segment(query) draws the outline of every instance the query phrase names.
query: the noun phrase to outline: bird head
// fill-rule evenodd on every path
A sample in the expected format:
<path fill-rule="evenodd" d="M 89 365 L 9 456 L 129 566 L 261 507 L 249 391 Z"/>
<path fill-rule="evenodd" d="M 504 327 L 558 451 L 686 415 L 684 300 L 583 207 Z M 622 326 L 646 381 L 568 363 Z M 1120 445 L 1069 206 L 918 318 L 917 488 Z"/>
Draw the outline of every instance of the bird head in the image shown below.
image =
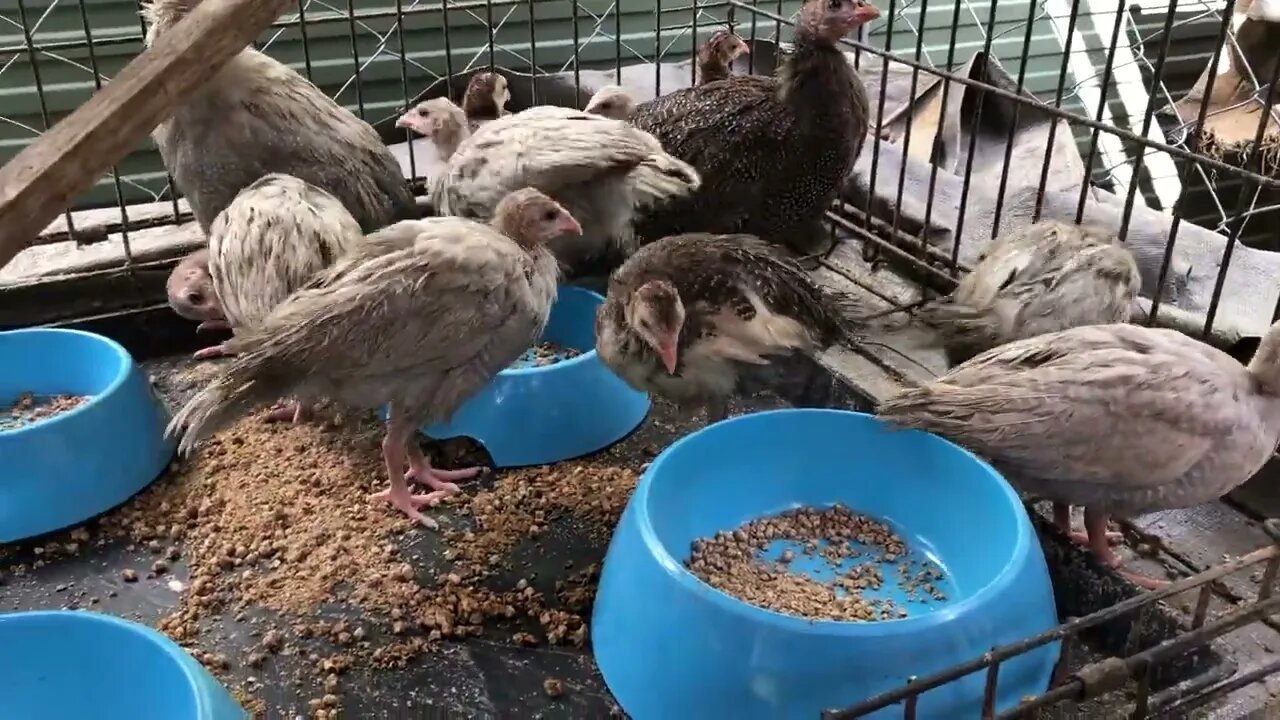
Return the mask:
<path fill-rule="evenodd" d="M 208 267 L 208 250 L 201 249 L 183 259 L 174 269 L 168 279 L 166 285 L 169 306 L 179 315 L 190 320 L 204 321 L 221 320 L 224 316 L 214 289 Z"/>
<path fill-rule="evenodd" d="M 668 373 L 674 376 L 678 362 L 678 341 L 685 319 L 685 309 L 675 286 L 666 280 L 650 280 L 638 288 L 631 297 L 625 312 L 626 321 L 645 343 L 657 353 Z"/>
<path fill-rule="evenodd" d="M 880 10 L 865 0 L 806 0 L 802 8 L 799 28 L 812 37 L 833 44 L 863 25 L 879 17 Z"/>
<path fill-rule="evenodd" d="M 585 107 L 583 111 L 590 113 L 617 120 L 624 120 L 630 116 L 636 107 L 635 99 L 627 89 L 618 85 L 610 85 L 602 88 L 595 93 Z"/>
<path fill-rule="evenodd" d="M 507 79 L 500 74 L 486 71 L 477 73 L 471 77 L 463 97 L 462 109 L 468 119 L 495 119 L 501 117 L 510 98 L 510 94 Z"/>
<path fill-rule="evenodd" d="M 427 138 L 437 147 L 444 159 L 449 158 L 469 135 L 469 128 L 466 116 L 462 109 L 445 97 L 437 97 L 422 102 L 403 114 L 397 119 L 396 126 L 409 129 Z"/>
<path fill-rule="evenodd" d="M 715 63 L 720 64 L 727 68 L 739 57 L 750 53 L 749 48 L 744 40 L 729 30 L 722 29 L 715 32 L 698 50 L 698 59 L 701 64 Z"/>
<path fill-rule="evenodd" d="M 508 194 L 496 207 L 494 224 L 501 232 L 526 248 L 542 245 L 567 235 L 582 235 L 582 229 L 576 219 L 558 203 L 534 188 L 525 188 Z"/>

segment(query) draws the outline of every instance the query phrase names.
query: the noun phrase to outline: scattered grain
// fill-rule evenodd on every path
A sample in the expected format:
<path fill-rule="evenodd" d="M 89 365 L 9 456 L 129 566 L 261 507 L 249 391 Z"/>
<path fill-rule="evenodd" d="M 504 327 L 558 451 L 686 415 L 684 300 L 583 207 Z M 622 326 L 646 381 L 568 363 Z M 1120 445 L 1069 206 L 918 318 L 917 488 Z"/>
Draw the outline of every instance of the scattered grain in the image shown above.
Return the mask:
<path fill-rule="evenodd" d="M 564 690 L 562 681 L 555 678 L 548 678 L 544 680 L 543 686 L 546 695 L 552 698 L 558 698 L 563 694 Z"/>
<path fill-rule="evenodd" d="M 33 393 L 27 392 L 19 395 L 18 400 L 4 408 L 0 408 L 0 431 L 15 430 L 36 422 L 74 409 L 89 400 L 88 396 L 71 395 L 37 396 Z"/>

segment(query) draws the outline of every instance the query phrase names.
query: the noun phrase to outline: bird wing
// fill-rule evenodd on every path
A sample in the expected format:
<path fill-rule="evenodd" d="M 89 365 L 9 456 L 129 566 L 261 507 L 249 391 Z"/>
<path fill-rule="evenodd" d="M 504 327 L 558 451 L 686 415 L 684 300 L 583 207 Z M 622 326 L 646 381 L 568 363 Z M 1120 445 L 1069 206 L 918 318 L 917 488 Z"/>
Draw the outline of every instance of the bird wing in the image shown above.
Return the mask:
<path fill-rule="evenodd" d="M 297 293 L 273 312 L 266 323 L 243 341 L 252 356 L 259 356 L 277 372 L 320 373 L 334 384 L 384 382 L 390 387 L 403 386 L 410 377 L 449 372 L 465 366 L 475 366 L 493 374 L 511 362 L 535 339 L 540 323 L 538 309 L 527 279 L 528 255 L 508 239 L 485 226 L 455 218 L 451 223 L 426 223 L 412 247 L 369 258 L 357 266 L 347 268 L 327 286 Z M 385 402 L 388 398 L 367 398 L 371 402 Z"/>
<path fill-rule="evenodd" d="M 777 112 L 777 84 L 775 79 L 748 75 L 734 75 L 728 79 L 670 93 L 638 106 L 630 121 L 634 126 L 651 134 L 667 152 L 696 168 L 702 179 L 702 186 L 716 191 L 699 193 L 694 201 L 673 205 L 673 211 L 696 212 L 699 216 L 718 217 L 719 228 L 739 228 L 747 221 L 749 205 L 741 202 L 740 195 L 751 192 L 752 185 L 776 172 L 778 168 L 769 166 L 778 158 L 787 156 L 793 132 L 791 114 Z M 669 230 L 664 222 L 662 228 L 647 230 L 646 235 Z M 675 222 L 670 227 L 681 227 L 687 223 Z"/>
<path fill-rule="evenodd" d="M 983 456 L 1013 476 L 1058 482 L 1155 488 L 1176 481 L 1204 457 L 1214 444 L 1240 430 L 1247 420 L 1234 398 L 1248 389 L 1247 371 L 1228 357 L 1213 358 L 1201 344 L 1177 332 L 1122 325 L 1085 326 L 1012 343 L 979 355 L 926 386 L 909 390 L 882 405 L 881 414 L 895 423 L 933 431 Z"/>
<path fill-rule="evenodd" d="M 556 108 L 533 108 L 524 112 L 489 122 L 459 147 L 436 191 L 443 201 L 439 206 L 468 215 L 487 217 L 503 196 L 512 191 L 531 186 L 551 195 L 568 186 L 593 180 L 604 174 L 625 174 L 654 154 L 654 140 L 622 122 L 578 111 Z"/>

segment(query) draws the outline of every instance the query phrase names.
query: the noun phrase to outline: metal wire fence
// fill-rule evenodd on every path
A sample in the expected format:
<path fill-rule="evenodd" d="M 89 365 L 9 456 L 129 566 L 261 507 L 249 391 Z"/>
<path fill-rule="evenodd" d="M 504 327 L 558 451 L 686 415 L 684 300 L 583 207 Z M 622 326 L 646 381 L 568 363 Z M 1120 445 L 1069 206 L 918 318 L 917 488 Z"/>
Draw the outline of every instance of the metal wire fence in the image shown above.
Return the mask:
<path fill-rule="evenodd" d="M 959 159 L 949 173 L 930 168 L 921 233 L 943 210 L 935 192 L 953 176 L 961 182 L 949 248 L 897 237 L 906 226 L 903 194 L 913 189 L 901 176 L 886 203 L 851 223 L 850 201 L 836 208 L 836 225 L 903 258 L 913 257 L 926 275 L 952 276 L 963 264 L 962 240 L 977 184 L 999 187 L 988 221 L 993 236 L 1000 227 L 1008 191 L 1064 187 L 1051 155 L 1060 134 L 1070 133 L 1079 154 L 1079 219 L 1093 190 L 1106 189 L 1123 204 L 1121 234 L 1128 233 L 1136 207 L 1172 213 L 1154 306 L 1172 270 L 1181 224 L 1187 223 L 1227 236 L 1204 311 L 1206 333 L 1214 321 L 1235 247 L 1245 238 L 1280 247 L 1267 223 L 1280 202 L 1268 149 L 1280 123 L 1271 107 L 1276 61 L 1259 78 L 1238 40 L 1237 0 L 888 0 L 881 18 L 860 41 L 849 46 L 870 85 L 877 85 L 875 133 L 882 136 L 895 119 L 885 115 L 889 72 L 915 69 L 906 98 L 888 102 L 889 109 L 917 106 L 939 79 L 944 81 L 935 117 L 959 108 L 982 119 L 984 103 L 1008 115 L 1003 167 L 991 175 L 975 169 L 979 132 L 960 132 Z M 787 41 L 796 0 L 642 0 L 302 0 L 258 41 L 257 47 L 296 68 L 391 139 L 390 123 L 426 86 L 484 65 L 535 75 L 557 74 L 579 80 L 579 72 L 687 59 L 714 28 L 727 25 L 751 41 Z M 134 0 L 15 0 L 0 13 L 0 131 L 0 160 L 14 154 L 100 87 L 141 49 L 143 29 Z M 127 156 L 36 243 L 119 243 L 119 263 L 128 269 L 135 261 L 134 234 L 147 227 L 183 223 L 189 216 L 150 143 Z M 1185 97 L 1204 68 L 1231 64 L 1252 89 L 1230 104 L 1212 105 L 1214 77 L 1210 75 L 1199 112 L 1170 120 L 1167 108 Z M 889 149 L 911 157 L 935 158 L 945 140 L 941 131 L 922 138 L 917 123 L 907 121 L 903 132 L 863 149 L 870 160 L 868 187 L 878 188 L 891 166 L 880 158 Z M 1252 141 L 1207 153 L 1207 134 L 1194 131 L 1223 113 L 1257 110 Z M 1034 112 L 1062 122 L 1050 122 L 1039 179 L 1009 172 L 1030 149 L 1016 146 L 1018 125 Z M 45 272 L 40 262 L 0 269 L 0 285 Z M 978 54 L 1004 69 L 1004 82 L 970 71 Z"/>

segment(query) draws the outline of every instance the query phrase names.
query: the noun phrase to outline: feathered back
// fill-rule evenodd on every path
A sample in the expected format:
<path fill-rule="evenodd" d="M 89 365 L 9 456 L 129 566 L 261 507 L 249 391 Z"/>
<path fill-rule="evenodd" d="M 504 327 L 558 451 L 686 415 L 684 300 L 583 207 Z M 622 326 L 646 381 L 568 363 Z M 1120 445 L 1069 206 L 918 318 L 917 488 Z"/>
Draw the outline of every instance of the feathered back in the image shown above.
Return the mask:
<path fill-rule="evenodd" d="M 964 361 L 978 353 L 1010 341 L 1083 325 L 1127 322 L 1142 281 L 1132 254 L 1107 234 L 1071 224 L 1045 220 L 999 238 L 969 274 L 963 277 L 951 297 L 921 307 L 920 318 L 938 329 L 952 363 Z"/>
<path fill-rule="evenodd" d="M 458 218 L 435 218 L 401 223 L 383 235 L 384 250 L 397 243 L 402 248 L 335 265 L 308 288 L 291 295 L 260 324 L 228 341 L 228 348 L 239 354 L 222 374 L 175 415 L 168 432 L 186 429 L 180 446 L 185 453 L 202 438 L 256 406 L 283 396 L 306 398 L 329 397 L 354 407 L 375 408 L 394 400 L 405 412 L 428 423 L 447 419 L 462 402 L 521 354 L 542 333 L 556 292 L 556 262 L 544 248 L 526 251 L 489 226 Z M 412 232 L 417 232 L 411 243 L 403 241 Z"/>
<path fill-rule="evenodd" d="M 654 137 L 623 122 L 569 108 L 539 106 L 486 123 L 460 145 L 432 189 L 432 205 L 441 213 L 489 220 L 500 199 L 518 188 L 535 187 L 560 203 L 582 224 L 583 236 L 552 248 L 565 265 L 573 266 L 584 257 L 597 255 L 614 248 L 630 251 L 633 247 L 632 221 L 637 208 L 657 205 L 695 190 L 701 181 L 693 168 L 666 153 Z"/>
<path fill-rule="evenodd" d="M 285 172 L 335 195 L 367 233 L 397 220 L 420 216 L 398 163 L 372 127 L 332 100 L 311 82 L 283 64 L 255 50 L 246 48 L 205 85 L 191 93 L 168 120 L 160 124 L 152 134 L 167 168 L 190 203 L 198 224 L 207 233 L 214 219 L 241 190 L 265 175 Z M 144 8 L 151 40 L 183 16 L 198 0 L 156 0 Z"/>
<path fill-rule="evenodd" d="M 340 202 L 330 194 L 297 178 L 281 174 L 271 174 L 246 187 L 226 209 L 215 218 L 209 233 L 209 267 L 210 277 L 228 323 L 235 328 L 260 322 L 279 303 L 359 242 L 363 236 L 360 226 Z"/>

